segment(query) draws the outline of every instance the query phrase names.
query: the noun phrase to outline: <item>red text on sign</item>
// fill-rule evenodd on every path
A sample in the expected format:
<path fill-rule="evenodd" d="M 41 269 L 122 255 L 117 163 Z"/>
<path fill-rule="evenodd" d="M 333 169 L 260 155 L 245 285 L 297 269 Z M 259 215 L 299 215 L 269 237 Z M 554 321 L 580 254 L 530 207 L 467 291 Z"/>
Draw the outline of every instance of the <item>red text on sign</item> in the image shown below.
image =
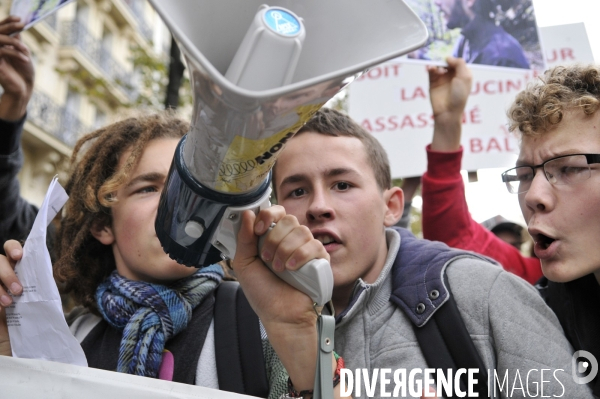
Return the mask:
<path fill-rule="evenodd" d="M 500 138 L 492 137 L 490 138 L 471 138 L 469 142 L 470 149 L 471 153 L 479 153 L 502 152 L 509 152 L 513 153 L 516 152 L 516 149 L 511 147 L 510 137 Z"/>

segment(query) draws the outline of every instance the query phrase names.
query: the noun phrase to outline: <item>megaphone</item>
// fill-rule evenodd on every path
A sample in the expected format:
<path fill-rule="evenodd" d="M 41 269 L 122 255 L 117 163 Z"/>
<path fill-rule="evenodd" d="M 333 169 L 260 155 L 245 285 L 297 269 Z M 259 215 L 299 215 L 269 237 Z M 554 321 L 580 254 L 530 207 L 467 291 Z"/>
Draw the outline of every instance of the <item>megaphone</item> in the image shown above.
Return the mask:
<path fill-rule="evenodd" d="M 155 228 L 164 250 L 174 259 L 189 266 L 200 267 L 234 256 L 241 212 L 247 209 L 257 211 L 270 205 L 270 171 L 285 144 L 306 121 L 335 94 L 368 68 L 421 47 L 427 41 L 427 29 L 413 11 L 401 0 L 301 0 L 272 0 L 268 6 L 262 4 L 263 0 L 150 0 L 178 43 L 187 64 L 193 91 L 193 109 L 191 130 L 179 143 L 160 202 Z"/>

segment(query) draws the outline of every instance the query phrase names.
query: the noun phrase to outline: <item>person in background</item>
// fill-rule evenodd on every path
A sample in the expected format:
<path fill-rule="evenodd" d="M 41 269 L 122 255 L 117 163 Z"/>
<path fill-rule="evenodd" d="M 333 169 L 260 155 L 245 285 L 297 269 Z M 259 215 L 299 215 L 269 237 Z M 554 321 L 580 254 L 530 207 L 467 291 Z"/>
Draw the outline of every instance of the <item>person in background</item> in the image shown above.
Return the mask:
<path fill-rule="evenodd" d="M 500 215 L 497 215 L 482 222 L 481 225 L 490 231 L 499 238 L 516 248 L 520 251 L 523 244 L 523 227 L 516 223 L 512 222 Z"/>
<path fill-rule="evenodd" d="M 408 177 L 402 179 L 401 188 L 404 194 L 404 199 L 405 199 L 403 211 L 401 218 L 396 225 L 398 227 L 406 228 L 410 229 L 410 215 L 412 208 L 412 201 L 417 192 L 420 185 L 421 177 Z"/>
<path fill-rule="evenodd" d="M 34 82 L 34 69 L 29 49 L 22 42 L 18 33 L 24 26 L 18 17 L 10 16 L 0 22 L 0 84 L 3 88 L 3 92 L 0 98 L 0 193 L 0 242 L 4 242 L 10 238 L 24 240 L 32 225 L 38 210 L 37 208 L 20 197 L 20 187 L 16 176 L 23 164 L 23 154 L 20 147 L 21 136 L 26 117 L 27 106 L 32 94 Z M 4 250 L 0 249 L 0 254 L 4 254 Z"/>
<path fill-rule="evenodd" d="M 538 258 L 524 256 L 516 247 L 508 243 L 474 220 L 470 215 L 465 195 L 464 184 L 460 171 L 463 151 L 461 144 L 462 116 L 471 87 L 472 76 L 464 60 L 451 57 L 447 59 L 448 68 L 428 67 L 430 86 L 430 97 L 434 118 L 434 131 L 431 144 L 426 148 L 428 165 L 426 173 L 422 176 L 422 228 L 424 238 L 443 242 L 452 247 L 473 251 L 488 256 L 502 264 L 505 269 L 533 284 L 543 275 Z"/>

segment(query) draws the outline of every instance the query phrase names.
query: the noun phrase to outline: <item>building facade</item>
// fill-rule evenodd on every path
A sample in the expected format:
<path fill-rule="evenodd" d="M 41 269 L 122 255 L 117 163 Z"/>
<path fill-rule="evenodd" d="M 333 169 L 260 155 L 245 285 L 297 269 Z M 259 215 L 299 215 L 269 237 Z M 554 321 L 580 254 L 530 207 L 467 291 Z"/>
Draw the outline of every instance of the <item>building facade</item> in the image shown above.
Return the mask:
<path fill-rule="evenodd" d="M 55 175 L 59 175 L 60 182 L 65 183 L 72 149 L 79 136 L 118 119 L 134 106 L 141 93 L 153 88 L 143 87 L 141 72 L 135 68 L 137 58 L 152 59 L 166 64 L 170 43 L 170 37 L 168 31 L 158 16 L 146 0 L 78 0 L 67 5 L 21 34 L 23 40 L 31 51 L 36 73 L 34 90 L 29 106 L 22 142 L 25 159 L 25 164 L 19 175 L 22 196 L 32 203 L 40 206 L 50 181 Z M 5 18 L 9 14 L 10 4 L 0 2 L 0 18 Z"/>

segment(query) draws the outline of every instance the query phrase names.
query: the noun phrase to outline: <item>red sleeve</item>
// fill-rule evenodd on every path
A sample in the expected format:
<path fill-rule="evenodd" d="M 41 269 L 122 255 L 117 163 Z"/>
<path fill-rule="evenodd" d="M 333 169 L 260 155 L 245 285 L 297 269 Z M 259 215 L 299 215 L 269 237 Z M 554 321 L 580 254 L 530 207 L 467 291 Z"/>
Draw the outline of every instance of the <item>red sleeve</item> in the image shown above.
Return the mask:
<path fill-rule="evenodd" d="M 443 242 L 452 247 L 476 252 L 494 259 L 503 265 L 506 270 L 519 276 L 531 283 L 536 282 L 542 275 L 540 263 L 537 258 L 523 256 L 517 249 L 500 239 L 471 218 L 466 200 L 463 180 L 460 171 L 463 149 L 453 152 L 439 152 L 433 151 L 427 145 L 428 169 L 422 178 L 422 196 L 423 200 L 422 217 L 422 226 L 424 238 Z"/>

